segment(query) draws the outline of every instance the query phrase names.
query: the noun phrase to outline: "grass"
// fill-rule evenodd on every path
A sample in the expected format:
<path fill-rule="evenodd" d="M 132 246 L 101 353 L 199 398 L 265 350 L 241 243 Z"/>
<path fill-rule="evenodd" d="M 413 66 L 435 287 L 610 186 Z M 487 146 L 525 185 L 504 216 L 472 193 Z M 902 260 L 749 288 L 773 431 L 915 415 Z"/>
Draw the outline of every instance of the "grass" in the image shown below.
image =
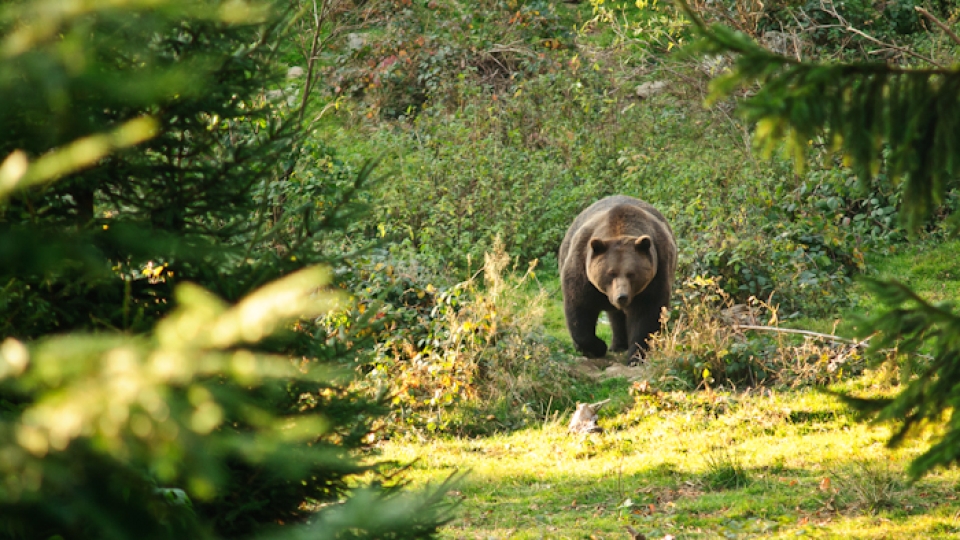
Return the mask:
<path fill-rule="evenodd" d="M 908 487 L 900 471 L 917 448 L 889 453 L 881 447 L 888 433 L 884 428 L 855 423 L 833 397 L 812 391 L 742 395 L 710 393 L 647 396 L 601 420 L 609 428 L 603 435 L 569 436 L 561 419 L 517 432 L 480 439 L 445 439 L 422 442 L 392 441 L 381 446 L 386 458 L 415 462 L 411 474 L 416 483 L 436 482 L 456 470 L 471 472 L 452 496 L 462 499 L 461 517 L 443 530 L 443 538 L 625 538 L 628 525 L 654 539 L 670 534 L 678 538 L 754 537 L 783 538 L 807 535 L 831 538 L 952 538 L 959 531 L 956 471 L 936 474 Z M 897 489 L 881 489 L 883 496 L 870 495 L 888 484 Z M 885 469 L 869 468 L 879 462 Z M 716 482 L 718 471 L 725 480 Z"/>
<path fill-rule="evenodd" d="M 548 292 L 545 302 L 545 311 L 543 317 L 543 324 L 546 334 L 558 340 L 565 348 L 565 352 L 575 353 L 566 326 L 561 292 L 559 274 L 555 271 L 549 271 L 538 273 L 538 285 Z M 612 331 L 609 325 L 606 315 L 602 313 L 597 326 L 597 335 L 609 344 L 612 337 Z"/>
<path fill-rule="evenodd" d="M 735 489 L 745 487 L 750 483 L 750 475 L 742 462 L 742 458 L 728 447 L 722 446 L 711 450 L 705 457 L 706 469 L 704 476 L 704 482 L 711 490 L 728 489 Z"/>
<path fill-rule="evenodd" d="M 960 251 L 960 238 L 944 241 L 935 240 L 909 246 L 892 256 L 872 260 L 870 266 L 878 269 L 875 276 L 881 279 L 895 279 L 901 281 L 929 300 L 936 302 L 960 298 L 960 260 L 957 256 Z M 861 298 L 864 304 L 870 306 L 868 298 Z"/>

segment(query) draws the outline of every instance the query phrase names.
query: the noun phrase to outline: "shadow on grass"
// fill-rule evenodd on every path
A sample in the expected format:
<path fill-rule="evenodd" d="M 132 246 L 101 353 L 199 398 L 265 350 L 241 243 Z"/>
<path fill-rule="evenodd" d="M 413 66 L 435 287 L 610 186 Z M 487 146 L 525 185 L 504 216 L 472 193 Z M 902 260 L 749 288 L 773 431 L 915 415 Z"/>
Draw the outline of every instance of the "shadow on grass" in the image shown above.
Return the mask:
<path fill-rule="evenodd" d="M 689 537 L 710 537 L 730 533 L 759 534 L 800 530 L 813 524 L 828 531 L 832 526 L 875 515 L 889 524 L 889 533 L 898 538 L 897 530 L 926 531 L 936 538 L 940 532 L 958 528 L 953 516 L 960 508 L 955 496 L 956 478 L 944 476 L 928 478 L 909 486 L 899 464 L 855 458 L 831 462 L 824 467 L 738 466 L 739 480 L 731 485 L 718 485 L 714 476 L 717 471 L 708 464 L 704 470 L 688 470 L 676 464 L 663 462 L 625 472 L 622 468 L 591 468 L 590 460 L 583 460 L 576 471 L 551 470 L 548 463 L 530 464 L 535 473 L 506 478 L 490 475 L 469 476 L 462 487 L 468 524 L 481 530 L 489 526 L 510 529 L 521 538 L 538 530 L 562 536 L 621 531 L 627 524 L 651 537 L 683 531 L 702 531 Z"/>

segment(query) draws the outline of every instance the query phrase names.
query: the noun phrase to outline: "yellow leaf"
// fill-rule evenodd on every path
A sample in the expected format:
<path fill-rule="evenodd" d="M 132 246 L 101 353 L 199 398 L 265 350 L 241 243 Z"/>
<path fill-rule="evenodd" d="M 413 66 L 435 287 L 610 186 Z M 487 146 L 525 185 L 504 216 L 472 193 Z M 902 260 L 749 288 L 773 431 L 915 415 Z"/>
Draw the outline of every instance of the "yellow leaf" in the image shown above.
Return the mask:
<path fill-rule="evenodd" d="M 711 376 L 711 372 L 706 368 L 705 367 L 702 373 L 702 377 L 703 379 L 707 379 Z"/>

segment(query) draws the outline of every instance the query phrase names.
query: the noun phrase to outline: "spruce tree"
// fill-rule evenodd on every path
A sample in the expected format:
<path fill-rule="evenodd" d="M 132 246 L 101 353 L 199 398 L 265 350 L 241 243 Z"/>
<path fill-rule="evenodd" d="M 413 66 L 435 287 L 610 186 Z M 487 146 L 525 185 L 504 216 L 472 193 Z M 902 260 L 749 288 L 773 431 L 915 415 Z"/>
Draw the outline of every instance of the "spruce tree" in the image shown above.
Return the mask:
<path fill-rule="evenodd" d="M 824 140 L 832 153 L 839 154 L 866 181 L 883 167 L 891 181 L 902 183 L 901 219 L 912 231 L 925 224 L 945 201 L 946 194 L 960 186 L 960 70 L 953 68 L 902 67 L 878 63 L 849 63 L 803 62 L 768 51 L 743 34 L 721 25 L 706 26 L 685 4 L 681 4 L 703 38 L 696 48 L 709 54 L 736 54 L 732 70 L 712 82 L 711 100 L 728 95 L 740 87 L 759 83 L 759 89 L 741 104 L 747 121 L 754 124 L 756 140 L 768 154 L 783 142 L 794 157 L 798 168 L 803 169 L 813 140 Z M 945 427 L 942 436 L 912 462 L 909 472 L 914 479 L 937 467 L 960 463 L 960 391 L 960 318 L 953 303 L 931 304 L 898 282 L 872 280 L 869 286 L 888 308 L 862 325 L 862 337 L 878 334 L 870 341 L 873 350 L 895 347 L 907 361 L 903 366 L 906 384 L 896 397 L 888 399 L 861 399 L 845 395 L 846 401 L 880 421 L 894 422 L 895 430 L 889 444 L 896 446 L 926 423 Z M 958 228 L 960 215 L 954 214 L 952 226 Z M 921 351 L 932 353 L 927 360 L 917 355 Z"/>
<path fill-rule="evenodd" d="M 247 537 L 311 519 L 313 529 L 287 527 L 276 534 L 346 537 L 429 538 L 445 518 L 438 499 L 407 497 L 381 464 L 360 462 L 357 455 L 385 407 L 348 389 L 348 381 L 321 360 L 333 354 L 313 321 L 338 301 L 328 270 L 310 264 L 335 259 L 317 251 L 318 239 L 349 210 L 351 197 L 372 174 L 369 166 L 334 191 L 326 208 L 306 201 L 294 208 L 271 207 L 297 168 L 303 134 L 283 102 L 268 98 L 285 71 L 276 59 L 293 14 L 280 2 L 168 0 L 124 3 L 93 0 L 81 3 L 11 1 L 0 6 L 0 128 L 0 376 L 0 477 L 0 534 L 14 538 L 95 538 Z M 351 477 L 368 472 L 381 479 L 351 500 Z"/>

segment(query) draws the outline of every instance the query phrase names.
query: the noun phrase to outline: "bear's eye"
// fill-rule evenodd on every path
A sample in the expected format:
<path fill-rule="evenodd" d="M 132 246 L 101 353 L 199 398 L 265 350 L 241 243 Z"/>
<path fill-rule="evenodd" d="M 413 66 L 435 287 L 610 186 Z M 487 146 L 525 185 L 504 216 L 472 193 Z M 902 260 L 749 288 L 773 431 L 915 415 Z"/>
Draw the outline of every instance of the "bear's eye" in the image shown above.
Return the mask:
<path fill-rule="evenodd" d="M 616 276 L 616 272 L 612 270 L 607 272 L 607 276 L 611 278 L 615 278 Z"/>
<path fill-rule="evenodd" d="M 626 278 L 630 280 L 631 280 L 634 278 L 635 274 L 633 272 L 629 272 L 626 274 Z"/>

